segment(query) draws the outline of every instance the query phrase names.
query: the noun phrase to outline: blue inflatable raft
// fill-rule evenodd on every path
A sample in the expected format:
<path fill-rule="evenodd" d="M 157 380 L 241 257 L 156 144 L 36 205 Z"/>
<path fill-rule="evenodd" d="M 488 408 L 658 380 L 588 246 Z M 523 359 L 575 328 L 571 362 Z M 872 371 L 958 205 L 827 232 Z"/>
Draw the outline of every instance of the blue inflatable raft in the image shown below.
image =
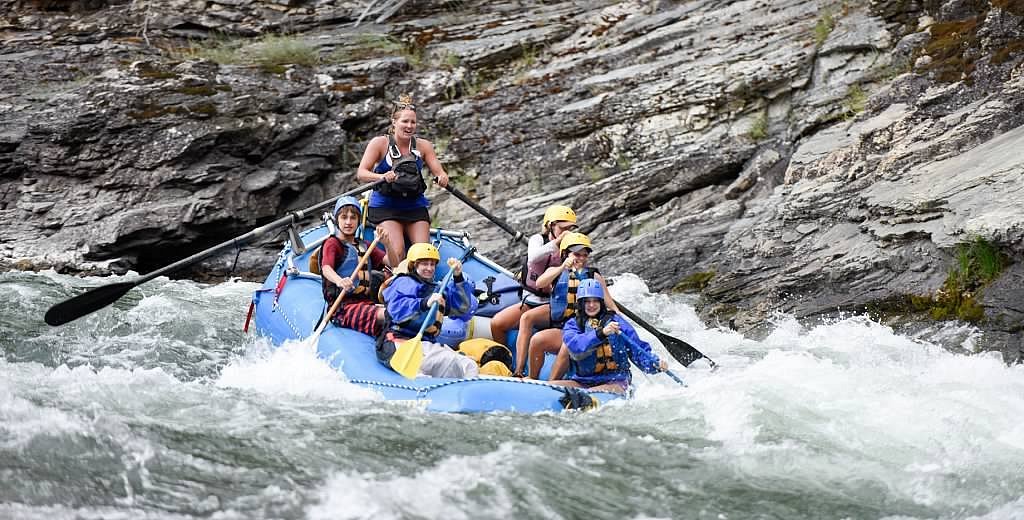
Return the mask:
<path fill-rule="evenodd" d="M 624 396 L 613 393 L 568 389 L 538 381 L 492 376 L 463 379 L 430 378 L 422 376 L 410 381 L 377 361 L 374 338 L 353 330 L 327 325 L 317 344 L 318 355 L 352 382 L 380 392 L 385 399 L 412 403 L 430 411 L 451 412 L 513 412 L 530 413 L 565 410 L 565 402 L 583 392 L 601 404 Z M 290 340 L 302 340 L 311 336 L 327 309 L 322 294 L 320 276 L 309 269 L 310 258 L 328 236 L 327 226 L 321 226 L 304 232 L 300 237 L 306 249 L 301 255 L 294 252 L 290 243 L 286 245 L 264 283 L 253 297 L 255 331 L 279 346 Z M 490 337 L 489 320 L 497 311 L 520 302 L 520 286 L 511 273 L 481 255 L 474 253 L 464 263 L 464 271 L 480 291 L 480 306 L 470 326 L 470 337 Z M 460 258 L 472 247 L 466 234 L 448 231 L 431 230 L 431 241 L 439 249 L 442 259 L 438 266 L 438 279 L 447 272 L 446 258 Z M 542 373 L 542 379 L 546 378 L 553 356 L 549 356 Z M 514 352 L 514 339 L 504 338 L 497 341 L 510 344 Z"/>

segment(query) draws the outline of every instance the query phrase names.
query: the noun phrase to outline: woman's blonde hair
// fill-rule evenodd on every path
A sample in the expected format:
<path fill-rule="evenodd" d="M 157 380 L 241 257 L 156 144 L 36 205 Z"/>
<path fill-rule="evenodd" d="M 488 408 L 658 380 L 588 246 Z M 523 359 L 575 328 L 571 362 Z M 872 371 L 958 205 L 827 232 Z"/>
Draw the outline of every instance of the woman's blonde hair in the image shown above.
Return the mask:
<path fill-rule="evenodd" d="M 394 121 L 400 111 L 409 110 L 416 112 L 416 108 L 413 102 L 412 97 L 408 94 L 401 94 L 397 102 L 396 103 L 391 115 L 391 123 L 388 132 L 393 135 L 395 130 Z"/>

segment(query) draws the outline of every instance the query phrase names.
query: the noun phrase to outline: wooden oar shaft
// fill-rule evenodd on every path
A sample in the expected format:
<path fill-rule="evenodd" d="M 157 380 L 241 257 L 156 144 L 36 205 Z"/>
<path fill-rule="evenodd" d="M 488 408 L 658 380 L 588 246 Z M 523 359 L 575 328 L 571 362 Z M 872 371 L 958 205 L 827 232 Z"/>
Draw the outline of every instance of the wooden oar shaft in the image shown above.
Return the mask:
<path fill-rule="evenodd" d="M 314 338 L 318 338 L 327 325 L 339 306 L 347 292 L 346 290 L 342 289 L 317 328 L 313 335 Z M 380 239 L 376 235 L 367 250 L 359 260 L 352 274 L 349 278 L 353 283 L 359 272 L 372 255 L 374 249 Z"/>

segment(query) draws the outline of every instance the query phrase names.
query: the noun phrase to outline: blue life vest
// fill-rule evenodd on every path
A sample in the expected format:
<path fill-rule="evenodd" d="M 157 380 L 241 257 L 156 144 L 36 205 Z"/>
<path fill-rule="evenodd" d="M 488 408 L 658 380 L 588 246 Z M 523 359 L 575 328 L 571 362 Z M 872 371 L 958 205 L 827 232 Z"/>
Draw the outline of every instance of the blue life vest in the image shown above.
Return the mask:
<path fill-rule="evenodd" d="M 627 343 L 617 336 L 611 336 L 584 357 L 577 360 L 571 360 L 575 370 L 575 375 L 572 379 L 588 384 L 599 384 L 610 381 L 619 380 L 631 381 L 631 374 L 629 368 L 629 353 Z M 601 318 L 586 318 L 580 328 L 583 334 L 601 329 L 617 317 L 613 312 L 605 312 Z"/>
<path fill-rule="evenodd" d="M 340 277 L 345 278 L 349 277 L 353 274 L 361 256 L 360 252 L 353 244 L 340 241 L 336 236 L 333 235 L 328 237 L 324 244 L 331 240 L 338 242 L 346 251 L 345 258 L 339 266 L 333 267 L 335 271 Z M 350 294 L 353 295 L 361 295 L 367 292 L 365 282 L 369 282 L 370 278 L 369 270 L 370 270 L 369 262 L 366 263 L 360 271 L 353 282 L 353 289 Z M 322 276 L 323 291 L 326 299 L 333 301 L 337 296 L 339 289 L 333 282 Z M 320 258 L 320 271 L 323 272 L 323 256 L 321 253 Z"/>
<path fill-rule="evenodd" d="M 581 281 L 588 278 L 594 278 L 597 269 L 587 267 L 579 271 L 564 270 L 555 282 L 550 299 L 550 320 L 553 326 L 557 326 L 575 314 L 576 304 L 576 291 Z"/>

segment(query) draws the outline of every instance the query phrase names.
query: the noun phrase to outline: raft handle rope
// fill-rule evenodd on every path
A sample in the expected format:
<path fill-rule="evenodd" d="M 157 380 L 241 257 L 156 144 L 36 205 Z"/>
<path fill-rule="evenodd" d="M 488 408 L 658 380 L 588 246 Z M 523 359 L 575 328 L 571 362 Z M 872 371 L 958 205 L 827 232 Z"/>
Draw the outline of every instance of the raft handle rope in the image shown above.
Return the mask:
<path fill-rule="evenodd" d="M 552 388 L 561 392 L 567 387 L 551 384 L 547 382 L 540 381 L 499 377 L 475 377 L 473 378 L 466 378 L 456 379 L 422 387 L 405 384 L 392 383 L 380 381 L 357 379 L 350 379 L 349 383 L 371 386 L 400 389 L 414 391 L 418 394 L 426 394 L 432 391 L 451 385 L 481 381 L 503 381 L 518 384 L 526 384 L 537 385 Z M 590 392 L 585 389 L 577 389 L 588 393 Z"/>

